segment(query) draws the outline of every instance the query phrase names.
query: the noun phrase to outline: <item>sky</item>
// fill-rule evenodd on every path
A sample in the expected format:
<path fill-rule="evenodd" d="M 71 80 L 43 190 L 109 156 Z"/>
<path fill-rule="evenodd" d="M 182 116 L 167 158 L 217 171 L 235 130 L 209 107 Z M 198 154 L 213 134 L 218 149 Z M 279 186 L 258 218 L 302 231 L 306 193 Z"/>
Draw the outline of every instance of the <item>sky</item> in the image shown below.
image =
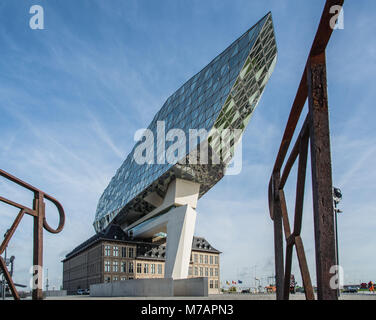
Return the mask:
<path fill-rule="evenodd" d="M 99 197 L 134 145 L 133 135 L 136 131 L 147 126 L 168 97 L 268 12 L 272 11 L 278 50 L 278 62 L 261 100 L 243 137 L 243 168 L 239 175 L 225 177 L 200 200 L 197 208 L 196 235 L 204 237 L 221 252 L 221 280 L 242 280 L 245 286 L 253 285 L 255 275 L 263 281 L 274 274 L 273 227 L 268 208 L 267 187 L 291 106 L 295 96 L 325 1 L 275 0 L 256 1 L 244 0 L 201 1 L 175 0 L 64 0 L 2 0 L 0 8 L 0 168 L 47 192 L 63 204 L 66 214 L 66 223 L 63 231 L 55 235 L 44 231 L 44 269 L 51 287 L 59 288 L 62 283 L 62 258 L 76 246 L 94 234 L 93 223 Z M 376 156 L 375 107 L 376 44 L 374 40 L 376 25 L 376 4 L 374 0 L 346 1 L 344 8 L 344 29 L 335 31 L 327 49 L 327 63 L 331 140 L 333 184 L 342 190 L 343 198 L 339 206 L 342 211 L 338 219 L 339 247 L 339 261 L 344 270 L 345 282 L 349 284 L 375 280 L 376 216 L 376 171 L 373 160 Z M 32 260 L 32 217 L 24 217 L 8 247 L 8 256 L 15 255 L 15 282 L 29 285 Z M 313 284 L 316 280 L 310 166 L 308 167 L 302 235 Z M 33 195 L 0 178 L 0 195 L 30 206 Z M 41 5 L 44 10 L 44 30 L 32 30 L 29 26 L 31 5 Z M 18 211 L 1 203 L 0 236 L 9 228 Z M 296 174 L 292 174 L 285 188 L 287 201 L 292 221 Z M 58 221 L 57 212 L 53 205 L 47 204 L 47 221 L 56 228 Z M 302 284 L 295 252 L 292 272 Z"/>

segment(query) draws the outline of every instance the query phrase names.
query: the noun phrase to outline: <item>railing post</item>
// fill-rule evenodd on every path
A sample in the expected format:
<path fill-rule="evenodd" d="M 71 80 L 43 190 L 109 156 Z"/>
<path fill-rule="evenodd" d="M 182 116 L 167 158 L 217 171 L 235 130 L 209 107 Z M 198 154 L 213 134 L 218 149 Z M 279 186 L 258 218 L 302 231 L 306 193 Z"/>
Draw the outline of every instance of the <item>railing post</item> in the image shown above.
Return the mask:
<path fill-rule="evenodd" d="M 335 249 L 335 241 L 332 190 L 332 177 L 329 126 L 326 66 L 325 51 L 315 56 L 310 58 L 307 65 L 307 72 L 308 94 L 310 125 L 311 159 L 314 219 L 315 237 L 316 265 L 317 279 L 318 299 L 333 300 L 337 300 L 337 290 L 330 287 L 330 280 L 333 275 L 330 272 L 330 268 L 336 264 Z"/>
<path fill-rule="evenodd" d="M 274 236 L 275 259 L 276 285 L 276 296 L 277 300 L 282 300 L 283 298 L 284 269 L 284 262 L 283 241 L 282 218 L 281 207 L 279 199 L 279 184 L 280 176 L 279 172 L 273 174 L 273 182 L 272 186 L 273 190 L 272 195 L 273 193 L 273 214 Z"/>
<path fill-rule="evenodd" d="M 43 299 L 43 261 L 43 222 L 45 214 L 45 204 L 43 198 L 43 194 L 40 192 L 35 192 L 33 204 L 33 208 L 38 214 L 33 218 L 34 220 L 33 239 L 34 237 L 33 258 L 33 278 L 36 281 L 33 281 L 32 296 L 33 300 L 39 300 Z"/>

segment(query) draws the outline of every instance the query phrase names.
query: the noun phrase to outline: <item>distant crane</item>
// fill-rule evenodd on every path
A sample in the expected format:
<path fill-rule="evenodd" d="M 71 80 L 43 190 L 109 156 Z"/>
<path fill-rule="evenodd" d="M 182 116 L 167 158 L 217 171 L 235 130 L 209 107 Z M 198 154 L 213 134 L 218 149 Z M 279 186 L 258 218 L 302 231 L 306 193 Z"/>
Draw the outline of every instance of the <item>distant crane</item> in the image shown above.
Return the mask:
<path fill-rule="evenodd" d="M 2 280 L 0 282 L 0 295 L 3 299 L 4 301 L 6 294 L 6 293 L 9 289 L 7 283 L 3 274 L 2 270 L 0 270 L 0 275 L 2 276 Z M 9 259 L 5 258 L 6 264 L 8 267 L 10 264 L 10 270 L 9 272 L 11 277 L 13 276 L 14 268 L 14 264 L 15 256 L 11 256 Z M 24 285 L 15 283 L 15 287 L 16 286 L 24 288 L 28 286 Z"/>

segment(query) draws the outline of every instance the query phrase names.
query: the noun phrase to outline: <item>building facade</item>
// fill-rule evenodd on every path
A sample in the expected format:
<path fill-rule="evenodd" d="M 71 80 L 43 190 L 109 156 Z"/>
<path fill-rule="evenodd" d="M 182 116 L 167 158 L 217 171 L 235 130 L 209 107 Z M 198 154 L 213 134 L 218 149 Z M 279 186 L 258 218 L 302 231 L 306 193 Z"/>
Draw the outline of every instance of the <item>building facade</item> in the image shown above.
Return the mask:
<path fill-rule="evenodd" d="M 160 233 L 167 233 L 164 278 L 183 279 L 189 276 L 191 245 L 194 241 L 197 201 L 228 173 L 229 165 L 235 154 L 235 149 L 241 142 L 241 138 L 263 93 L 277 61 L 277 50 L 271 13 L 269 12 L 201 70 L 187 81 L 174 93 L 168 98 L 146 129 L 138 138 L 135 145 L 113 177 L 99 199 L 93 225 L 96 232 L 101 233 L 113 224 L 119 226 L 127 235 L 144 241 L 153 238 Z M 192 273 L 205 274 L 215 273 L 215 269 L 203 263 L 193 266 Z M 119 270 L 118 261 L 109 257 L 104 261 L 106 270 Z M 124 260 L 125 266 L 134 273 L 135 261 Z M 214 277 L 210 282 L 215 289 L 216 285 Z M 138 258 L 138 246 L 136 245 L 136 258 Z M 141 269 L 145 263 L 138 262 Z"/>
<path fill-rule="evenodd" d="M 271 13 L 268 13 L 253 26 L 231 44 L 200 71 L 188 80 L 166 100 L 147 128 L 156 137 L 163 131 L 167 132 L 171 129 L 178 130 L 188 138 L 190 129 L 205 130 L 206 134 L 198 139 L 190 141 L 189 147 L 172 149 L 177 152 L 176 157 L 168 157 L 168 150 L 173 141 L 159 141 L 160 145 L 147 139 L 143 142 L 138 141 L 112 179 L 99 200 L 93 225 L 97 233 L 103 230 L 112 222 L 121 225 L 123 230 L 154 210 L 160 204 L 150 199 L 165 198 L 170 182 L 178 178 L 194 182 L 201 186 L 198 193 L 199 199 L 224 176 L 226 168 L 234 155 L 234 148 L 249 122 L 277 62 L 277 50 Z M 197 163 L 197 150 L 202 147 L 202 143 L 207 143 L 208 161 L 204 166 Z M 239 130 L 241 134 L 233 137 L 232 142 L 227 145 L 222 134 L 226 130 Z M 134 160 L 139 157 L 139 150 L 148 152 L 151 156 L 142 163 Z"/>
<path fill-rule="evenodd" d="M 78 289 L 89 289 L 92 284 L 108 282 L 121 281 L 132 279 L 165 278 L 165 241 L 164 237 L 157 237 L 148 241 L 135 239 L 131 239 L 124 233 L 120 227 L 112 225 L 107 231 L 97 234 L 89 239 L 69 253 L 63 261 L 63 289 L 67 290 L 68 294 L 72 294 L 76 293 Z M 202 277 L 208 277 L 209 294 L 214 294 L 219 293 L 220 283 L 220 263 L 219 258 L 220 252 L 211 246 L 204 238 L 194 237 L 192 245 L 191 259 L 189 269 L 189 278 Z"/>

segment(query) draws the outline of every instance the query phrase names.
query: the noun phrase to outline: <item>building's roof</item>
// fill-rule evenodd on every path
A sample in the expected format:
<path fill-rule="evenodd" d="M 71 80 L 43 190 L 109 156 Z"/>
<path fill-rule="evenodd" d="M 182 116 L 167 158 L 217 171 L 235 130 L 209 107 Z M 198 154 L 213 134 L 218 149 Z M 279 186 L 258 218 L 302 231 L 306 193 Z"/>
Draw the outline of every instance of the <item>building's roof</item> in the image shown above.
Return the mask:
<path fill-rule="evenodd" d="M 115 241 L 130 242 L 135 242 L 134 240 L 129 237 L 128 236 L 118 225 L 113 224 L 103 231 L 96 234 L 85 241 L 72 250 L 71 252 L 67 254 L 65 259 L 63 261 L 68 259 L 82 251 L 83 251 L 90 247 L 94 244 L 100 241 L 107 240 Z"/>
<path fill-rule="evenodd" d="M 201 237 L 195 237 L 193 238 L 192 249 L 194 251 L 199 251 L 217 253 L 221 253 L 221 252 L 210 245 L 210 244 L 205 238 Z"/>
<path fill-rule="evenodd" d="M 165 243 L 153 243 L 153 242 L 141 239 L 131 239 L 118 225 L 112 224 L 104 231 L 96 234 L 85 241 L 78 246 L 69 253 L 66 256 L 63 262 L 69 259 L 97 243 L 104 241 L 113 241 L 121 243 L 134 244 L 136 245 L 136 259 L 141 259 L 158 260 L 165 261 Z M 199 237 L 194 237 L 192 244 L 192 251 L 199 251 L 217 253 L 222 253 L 211 246 L 205 238 Z"/>
<path fill-rule="evenodd" d="M 155 260 L 159 260 L 164 261 L 165 259 L 165 252 L 166 252 L 165 248 L 165 244 L 138 244 L 137 247 L 137 254 L 136 259 Z"/>
<path fill-rule="evenodd" d="M 163 150 L 159 152 L 156 144 L 150 146 L 153 153 L 153 165 L 149 161 L 140 165 L 134 156 L 138 154 L 139 147 L 143 147 L 143 141 L 138 141 L 112 179 L 100 198 L 97 207 L 94 224 L 94 228 L 98 232 L 104 229 L 112 222 L 119 224 L 126 223 L 130 225 L 154 209 L 153 205 L 146 201 L 148 194 L 155 192 L 161 197 L 165 196 L 169 183 L 176 178 L 180 178 L 200 183 L 199 197 L 203 196 L 212 187 L 224 176 L 225 169 L 233 156 L 233 152 L 224 156 L 224 147 L 214 129 L 238 129 L 244 131 L 259 101 L 276 62 L 277 51 L 271 15 L 270 12 L 235 41 L 225 50 L 169 97 L 150 123 L 148 128 L 156 137 L 159 121 L 165 121 L 166 132 L 173 128 L 182 130 L 189 137 L 189 129 L 205 129 L 207 133 L 205 139 L 209 145 L 210 158 L 221 160 L 218 164 L 215 160 L 211 164 L 203 165 L 190 162 L 190 155 L 194 155 L 198 148 L 190 140 L 188 149 L 171 163 L 160 163 L 157 159 L 164 158 Z M 241 138 L 237 134 L 234 138 L 234 144 Z M 200 143 L 204 142 L 200 132 Z M 170 145 L 166 144 L 166 151 Z M 222 154 L 223 160 L 218 156 Z"/>

